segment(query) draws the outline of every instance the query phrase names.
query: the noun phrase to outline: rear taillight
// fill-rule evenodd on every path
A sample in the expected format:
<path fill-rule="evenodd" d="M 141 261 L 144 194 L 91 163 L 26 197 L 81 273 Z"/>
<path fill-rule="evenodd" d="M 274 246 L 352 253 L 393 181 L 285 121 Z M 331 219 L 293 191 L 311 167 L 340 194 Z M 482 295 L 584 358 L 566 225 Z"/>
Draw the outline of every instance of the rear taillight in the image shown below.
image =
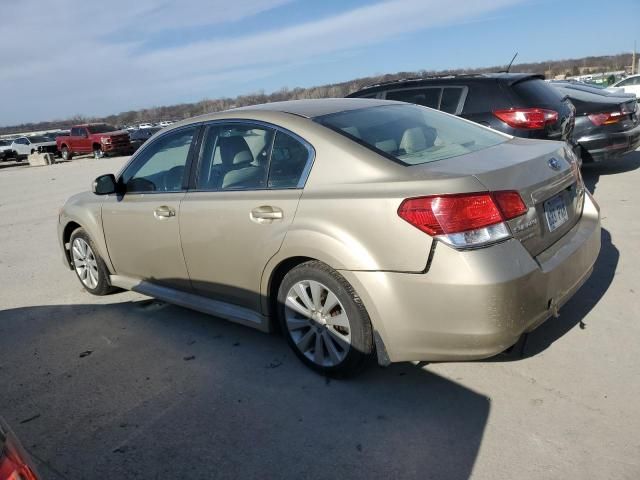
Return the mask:
<path fill-rule="evenodd" d="M 623 117 L 622 111 L 617 111 L 615 112 L 602 113 L 592 114 L 588 115 L 589 120 L 596 126 L 608 125 L 618 123 Z"/>
<path fill-rule="evenodd" d="M 37 480 L 37 476 L 27 462 L 20 450 L 9 438 L 0 453 L 0 480 Z"/>
<path fill-rule="evenodd" d="M 547 109 L 535 108 L 513 108 L 505 110 L 497 110 L 493 112 L 495 116 L 508 125 L 514 128 L 535 130 L 536 129 L 543 129 L 548 125 L 557 122 L 559 115 L 556 111 Z"/>
<path fill-rule="evenodd" d="M 463 248 L 475 247 L 498 241 L 510 237 L 510 232 L 505 222 L 527 212 L 527 208 L 519 194 L 514 191 L 504 191 L 500 192 L 430 196 L 407 199 L 403 201 L 398 210 L 398 215 L 407 222 L 426 233 L 437 238 L 454 247 Z"/>

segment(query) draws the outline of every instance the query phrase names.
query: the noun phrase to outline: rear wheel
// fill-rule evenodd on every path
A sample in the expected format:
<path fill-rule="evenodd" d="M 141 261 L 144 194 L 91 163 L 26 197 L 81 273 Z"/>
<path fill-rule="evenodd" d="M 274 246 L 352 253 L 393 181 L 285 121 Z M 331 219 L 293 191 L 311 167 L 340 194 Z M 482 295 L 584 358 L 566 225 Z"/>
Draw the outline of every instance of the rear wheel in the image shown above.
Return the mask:
<path fill-rule="evenodd" d="M 73 268 L 78 278 L 83 286 L 89 293 L 99 296 L 106 295 L 116 290 L 109 283 L 109 274 L 104 262 L 98 254 L 96 249 L 92 241 L 84 229 L 78 228 L 72 234 L 70 240 L 70 249 Z"/>
<path fill-rule="evenodd" d="M 299 358 L 308 366 L 318 372 L 328 376 L 341 377 L 353 376 L 366 367 L 374 352 L 372 328 L 369 317 L 360 299 L 351 286 L 342 275 L 322 262 L 310 261 L 295 267 L 284 278 L 280 286 L 278 296 L 278 316 L 282 330 L 289 344 Z"/>

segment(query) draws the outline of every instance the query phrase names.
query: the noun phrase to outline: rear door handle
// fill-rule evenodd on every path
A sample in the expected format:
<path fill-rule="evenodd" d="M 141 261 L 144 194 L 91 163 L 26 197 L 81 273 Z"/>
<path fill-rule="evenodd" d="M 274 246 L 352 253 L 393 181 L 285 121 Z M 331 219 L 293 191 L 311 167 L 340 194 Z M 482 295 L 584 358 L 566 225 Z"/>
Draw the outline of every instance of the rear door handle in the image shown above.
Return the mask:
<path fill-rule="evenodd" d="M 270 223 L 275 220 L 279 220 L 283 219 L 283 212 L 281 208 L 270 206 L 261 206 L 253 209 L 250 214 L 250 218 L 258 223 Z"/>
<path fill-rule="evenodd" d="M 154 217 L 158 219 L 167 219 L 176 215 L 175 210 L 167 206 L 160 206 L 154 210 Z"/>

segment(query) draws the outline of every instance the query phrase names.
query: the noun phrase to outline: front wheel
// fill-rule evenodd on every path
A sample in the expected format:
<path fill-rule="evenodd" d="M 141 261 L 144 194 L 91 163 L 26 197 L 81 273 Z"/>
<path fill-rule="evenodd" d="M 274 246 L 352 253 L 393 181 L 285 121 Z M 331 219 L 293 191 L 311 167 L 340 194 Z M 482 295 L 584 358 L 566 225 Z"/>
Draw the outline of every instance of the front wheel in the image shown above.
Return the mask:
<path fill-rule="evenodd" d="M 116 289 L 111 286 L 109 282 L 109 275 L 108 270 L 104 262 L 99 255 L 92 241 L 84 229 L 78 228 L 72 234 L 70 240 L 70 245 L 72 264 L 76 274 L 81 283 L 86 290 L 93 295 L 102 296 L 114 292 Z"/>
<path fill-rule="evenodd" d="M 71 152 L 69 150 L 66 146 L 62 148 L 61 152 L 61 156 L 64 161 L 68 161 L 71 160 L 72 156 Z"/>
<path fill-rule="evenodd" d="M 352 287 L 342 275 L 322 262 L 310 261 L 295 267 L 284 278 L 280 286 L 278 296 L 278 316 L 282 330 L 290 346 L 296 354 L 307 366 L 324 375 L 336 377 L 346 377 L 355 375 L 365 368 L 373 356 L 375 350 L 371 323 L 367 312 L 361 300 Z"/>
<path fill-rule="evenodd" d="M 104 153 L 99 146 L 93 149 L 93 155 L 95 159 L 100 159 L 104 157 Z"/>

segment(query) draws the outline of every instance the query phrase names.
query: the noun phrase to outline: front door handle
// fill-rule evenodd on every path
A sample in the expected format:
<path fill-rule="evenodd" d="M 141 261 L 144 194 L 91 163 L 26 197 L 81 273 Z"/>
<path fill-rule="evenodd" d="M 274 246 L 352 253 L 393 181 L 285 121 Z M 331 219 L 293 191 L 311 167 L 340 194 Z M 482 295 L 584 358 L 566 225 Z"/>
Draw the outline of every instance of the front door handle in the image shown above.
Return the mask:
<path fill-rule="evenodd" d="M 158 219 L 167 219 L 176 215 L 175 210 L 170 207 L 166 206 L 160 206 L 154 210 L 154 217 Z"/>
<path fill-rule="evenodd" d="M 260 206 L 252 209 L 250 214 L 250 218 L 258 223 L 270 223 L 276 220 L 282 220 L 284 215 L 282 209 L 277 207 L 269 206 Z"/>

